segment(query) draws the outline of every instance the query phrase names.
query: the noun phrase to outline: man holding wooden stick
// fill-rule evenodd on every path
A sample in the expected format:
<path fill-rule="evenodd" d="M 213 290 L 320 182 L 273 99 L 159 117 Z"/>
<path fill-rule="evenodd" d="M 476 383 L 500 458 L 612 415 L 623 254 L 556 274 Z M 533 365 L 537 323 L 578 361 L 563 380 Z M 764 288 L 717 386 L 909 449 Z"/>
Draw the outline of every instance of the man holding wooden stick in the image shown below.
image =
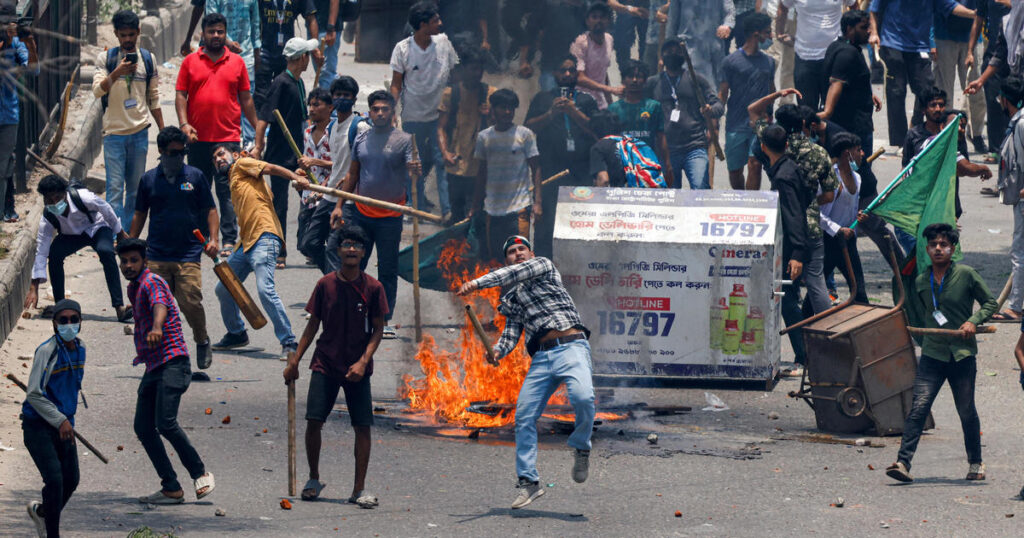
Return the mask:
<path fill-rule="evenodd" d="M 327 274 L 318 281 L 306 306 L 310 317 L 295 352 L 289 355 L 284 374 L 286 384 L 294 383 L 299 377 L 298 364 L 322 325 L 324 330 L 317 341 L 310 367 L 312 371 L 307 397 L 305 445 L 310 477 L 302 491 L 302 500 L 316 500 L 326 484 L 320 480 L 319 461 L 322 428 L 334 405 L 339 389 L 343 390 L 355 436 L 355 467 L 354 484 L 349 501 L 363 508 L 377 507 L 377 498 L 365 491 L 365 479 L 371 448 L 370 428 L 373 424 L 370 378 L 373 372 L 373 356 L 382 338 L 388 307 L 383 285 L 360 268 L 369 239 L 361 227 L 348 223 L 339 230 L 340 240 L 338 252 L 342 265 L 338 270 Z"/>
<path fill-rule="evenodd" d="M 214 164 L 220 173 L 228 175 L 232 201 L 237 211 L 240 231 L 239 246 L 226 261 L 242 283 L 250 273 L 256 273 L 258 294 L 263 308 L 274 327 L 275 334 L 282 346 L 281 361 L 296 349 L 296 341 L 284 307 L 277 293 L 275 279 L 275 261 L 284 242 L 282 229 L 273 205 L 273 198 L 263 178 L 264 174 L 280 177 L 303 184 L 309 181 L 285 168 L 248 157 L 236 143 L 222 143 L 214 148 Z M 215 351 L 248 346 L 249 339 L 237 304 L 223 283 L 217 283 L 216 294 L 220 302 L 221 314 L 228 333 L 212 347 Z"/>
<path fill-rule="evenodd" d="M 564 382 L 575 413 L 575 427 L 567 442 L 575 451 L 572 477 L 576 483 L 587 480 L 595 407 L 589 334 L 551 259 L 534 256 L 529 240 L 521 236 L 512 236 L 505 241 L 504 249 L 506 266 L 462 285 L 456 294 L 463 296 L 481 288 L 500 287 L 507 290 L 502 297 L 499 312 L 506 316 L 506 326 L 492 352 L 498 360 L 513 351 L 524 331 L 527 351 L 532 355 L 531 365 L 518 396 L 515 416 L 516 430 L 516 469 L 520 491 L 512 505 L 513 509 L 522 508 L 544 494 L 536 467 L 537 445 L 536 423 L 555 390 Z"/>
<path fill-rule="evenodd" d="M 412 136 L 393 127 L 395 98 L 387 91 L 379 90 L 369 94 L 368 103 L 372 129 L 357 135 L 352 150 L 351 164 L 341 191 L 402 205 L 406 202 L 406 186 L 409 177 L 418 177 L 423 169 L 413 155 Z M 389 322 L 395 309 L 398 273 L 398 256 L 403 224 L 402 213 L 359 202 L 347 203 L 340 197 L 331 216 L 332 228 L 336 228 L 343 222 L 360 225 L 368 237 L 360 269 L 365 270 L 375 246 L 378 250 L 378 279 L 384 287 L 388 303 L 388 312 L 384 318 Z M 395 328 L 386 325 L 383 334 L 384 338 L 396 338 Z"/>

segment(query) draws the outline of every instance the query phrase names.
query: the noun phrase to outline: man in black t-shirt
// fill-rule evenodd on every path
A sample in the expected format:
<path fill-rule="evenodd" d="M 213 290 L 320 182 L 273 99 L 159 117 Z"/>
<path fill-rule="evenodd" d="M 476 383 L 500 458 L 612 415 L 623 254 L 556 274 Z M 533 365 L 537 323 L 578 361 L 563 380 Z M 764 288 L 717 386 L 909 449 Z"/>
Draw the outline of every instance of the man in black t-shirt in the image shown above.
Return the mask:
<path fill-rule="evenodd" d="M 278 110 L 283 118 L 291 136 L 297 143 L 303 139 L 304 123 L 307 117 L 306 90 L 301 77 L 309 64 L 311 53 L 317 49 L 319 42 L 315 39 L 306 40 L 292 37 L 285 45 L 283 54 L 287 59 L 287 68 L 273 80 L 263 105 L 258 109 L 255 144 L 252 156 L 293 171 L 298 167 L 297 159 L 277 121 L 273 111 Z M 271 181 L 274 208 L 281 226 L 282 234 L 286 237 L 289 179 L 272 176 Z M 278 257 L 278 268 L 284 268 L 287 251 L 283 245 Z M 269 137 L 264 136 L 269 126 Z"/>
<path fill-rule="evenodd" d="M 257 109 L 261 107 L 273 79 L 286 69 L 286 59 L 283 53 L 284 45 L 295 36 L 295 22 L 298 16 L 302 15 L 307 25 L 309 39 L 316 39 L 318 35 L 318 22 L 315 16 L 317 12 L 313 0 L 259 0 L 259 8 L 261 31 L 260 61 L 256 70 L 254 98 Z"/>
<path fill-rule="evenodd" d="M 576 89 L 577 73 L 577 59 L 570 55 L 563 57 L 554 72 L 557 87 L 552 90 L 539 92 L 531 101 L 524 125 L 536 133 L 541 162 L 542 177 L 549 177 L 565 169 L 569 169 L 571 175 L 543 186 L 541 217 L 535 227 L 535 253 L 545 257 L 551 256 L 553 230 L 558 188 L 562 186 L 591 185 L 588 170 L 588 157 L 595 138 L 588 127 L 591 115 L 599 109 L 593 97 Z"/>
<path fill-rule="evenodd" d="M 591 119 L 591 128 L 599 140 L 591 147 L 589 160 L 590 166 L 589 171 L 595 186 L 600 187 L 624 187 L 627 181 L 618 150 L 616 140 L 604 137 L 622 134 L 622 126 L 618 117 L 612 112 L 606 110 L 596 112 Z"/>
<path fill-rule="evenodd" d="M 537 36 L 534 44 L 521 46 L 519 58 L 520 64 L 519 75 L 524 78 L 531 78 L 533 71 L 530 61 L 532 57 L 531 50 L 541 52 L 539 81 L 542 92 L 557 89 L 556 72 L 562 62 L 561 59 L 568 53 L 570 45 L 575 38 L 586 31 L 585 21 L 588 5 L 584 0 L 544 0 L 543 5 L 532 19 L 530 31 L 532 35 Z"/>
<path fill-rule="evenodd" d="M 864 11 L 854 10 L 843 14 L 841 21 L 842 36 L 827 48 L 824 62 L 824 70 L 827 81 L 828 89 L 824 110 L 819 114 L 822 118 L 838 124 L 848 131 L 860 137 L 862 141 L 862 147 L 867 154 L 871 153 L 873 127 L 872 112 L 881 108 L 881 100 L 873 95 L 870 80 L 870 70 L 865 60 L 861 46 L 867 42 L 869 31 L 868 15 Z"/>

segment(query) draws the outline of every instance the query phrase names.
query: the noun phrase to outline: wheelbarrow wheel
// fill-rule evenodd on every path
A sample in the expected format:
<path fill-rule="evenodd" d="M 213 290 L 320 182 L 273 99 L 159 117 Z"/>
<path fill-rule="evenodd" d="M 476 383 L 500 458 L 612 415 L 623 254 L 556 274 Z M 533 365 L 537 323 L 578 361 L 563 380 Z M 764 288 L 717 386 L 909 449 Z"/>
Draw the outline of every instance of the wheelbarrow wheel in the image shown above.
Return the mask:
<path fill-rule="evenodd" d="M 849 417 L 854 418 L 863 414 L 866 409 L 866 395 L 862 389 L 854 387 L 846 387 L 840 391 L 836 396 L 836 403 L 840 412 Z"/>

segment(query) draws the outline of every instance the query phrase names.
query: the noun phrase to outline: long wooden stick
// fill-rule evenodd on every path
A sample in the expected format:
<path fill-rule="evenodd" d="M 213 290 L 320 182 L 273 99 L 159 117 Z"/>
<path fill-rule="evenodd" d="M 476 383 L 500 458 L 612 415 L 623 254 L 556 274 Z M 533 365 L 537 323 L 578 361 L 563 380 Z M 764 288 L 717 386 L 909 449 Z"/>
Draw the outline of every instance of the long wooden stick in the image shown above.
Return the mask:
<path fill-rule="evenodd" d="M 921 328 L 920 328 L 907 326 L 907 329 L 911 334 L 922 335 L 956 336 L 964 337 L 964 332 L 956 329 Z M 996 332 L 996 326 L 977 326 L 976 331 L 977 334 L 990 334 Z"/>
<path fill-rule="evenodd" d="M 318 46 L 318 49 L 321 54 L 322 62 L 319 66 L 314 65 L 315 69 L 314 88 L 319 87 L 319 82 L 323 66 L 326 60 L 322 55 L 325 49 L 325 44 L 323 40 L 321 40 Z"/>
<path fill-rule="evenodd" d="M 884 146 L 879 146 L 871 155 L 866 158 L 866 160 L 869 164 L 873 162 L 886 151 Z"/>
<path fill-rule="evenodd" d="M 569 175 L 570 171 L 567 169 L 557 173 L 542 181 L 540 185 L 546 185 Z"/>
<path fill-rule="evenodd" d="M 26 149 L 26 153 L 40 164 L 45 168 L 52 174 L 56 175 L 61 176 L 61 173 L 54 168 L 54 167 L 44 160 L 30 149 Z"/>
<path fill-rule="evenodd" d="M 74 436 L 99 459 L 105 464 L 109 464 L 109 460 L 94 446 L 80 434 L 77 430 L 73 429 Z M 6 378 L 13 382 L 24 391 L 27 392 L 27 386 L 23 383 L 13 374 L 7 374 Z"/>
<path fill-rule="evenodd" d="M 465 307 L 467 314 L 470 319 L 476 334 L 485 348 L 487 361 L 491 364 L 496 366 L 500 363 L 495 358 L 490 340 L 485 331 L 478 317 L 470 304 L 466 304 Z"/>
<path fill-rule="evenodd" d="M 288 488 L 289 496 L 296 496 L 296 435 L 295 412 L 296 403 L 295 382 L 291 380 L 287 385 L 287 401 L 288 423 Z"/>
<path fill-rule="evenodd" d="M 310 185 L 304 188 L 312 191 L 337 196 L 341 198 L 380 208 L 389 210 L 416 217 L 436 223 L 442 222 L 442 217 L 406 206 L 384 201 L 318 185 Z"/>
<path fill-rule="evenodd" d="M 278 109 L 274 109 L 273 113 L 278 123 L 280 129 L 283 133 L 289 145 L 298 159 L 304 156 L 298 147 L 289 130 L 286 123 Z M 305 171 L 308 178 L 312 184 L 319 184 L 311 170 L 307 169 Z"/>
<path fill-rule="evenodd" d="M 421 307 L 420 296 L 419 267 L 420 259 L 419 246 L 419 218 L 412 216 L 413 229 L 412 246 L 413 265 L 412 269 L 415 335 L 415 340 L 418 344 L 422 339 Z M 418 209 L 418 184 L 419 178 L 412 178 L 411 185 L 411 191 L 412 205 L 414 209 Z M 417 145 L 414 137 L 412 137 L 412 148 L 413 160 L 420 163 L 420 158 Z"/>

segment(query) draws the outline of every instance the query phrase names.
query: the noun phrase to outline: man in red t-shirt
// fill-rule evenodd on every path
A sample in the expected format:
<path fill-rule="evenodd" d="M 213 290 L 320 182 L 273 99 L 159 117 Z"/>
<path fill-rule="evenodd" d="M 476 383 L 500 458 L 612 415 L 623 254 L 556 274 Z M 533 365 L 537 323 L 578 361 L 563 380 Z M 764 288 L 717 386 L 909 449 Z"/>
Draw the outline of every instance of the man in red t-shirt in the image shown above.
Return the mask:
<path fill-rule="evenodd" d="M 334 405 L 339 389 L 343 390 L 355 436 L 355 453 L 356 467 L 353 491 L 348 501 L 364 508 L 377 507 L 377 498 L 363 489 L 371 448 L 370 427 L 373 423 L 372 402 L 369 379 L 373 370 L 372 358 L 382 339 L 388 305 L 382 284 L 361 270 L 360 265 L 370 238 L 357 225 L 347 224 L 340 229 L 340 243 L 338 249 L 341 265 L 339 269 L 324 276 L 317 283 L 306 307 L 310 317 L 295 352 L 290 355 L 284 373 L 286 384 L 297 380 L 299 362 L 323 323 L 324 330 L 317 341 L 310 367 L 312 371 L 307 397 L 305 445 L 309 469 L 309 478 L 302 491 L 302 500 L 316 500 L 326 484 L 319 480 L 319 460 L 322 427 Z"/>
<path fill-rule="evenodd" d="M 211 185 L 217 184 L 217 193 L 222 212 L 234 216 L 226 177 L 215 174 L 212 156 L 214 145 L 224 142 L 239 142 L 241 138 L 241 113 L 252 123 L 256 125 L 256 112 L 247 70 L 244 60 L 226 48 L 226 18 L 218 13 L 210 13 L 202 18 L 202 34 L 205 45 L 184 59 L 177 77 L 175 107 L 180 128 L 189 136 L 188 153 L 188 164 L 202 171 Z"/>

